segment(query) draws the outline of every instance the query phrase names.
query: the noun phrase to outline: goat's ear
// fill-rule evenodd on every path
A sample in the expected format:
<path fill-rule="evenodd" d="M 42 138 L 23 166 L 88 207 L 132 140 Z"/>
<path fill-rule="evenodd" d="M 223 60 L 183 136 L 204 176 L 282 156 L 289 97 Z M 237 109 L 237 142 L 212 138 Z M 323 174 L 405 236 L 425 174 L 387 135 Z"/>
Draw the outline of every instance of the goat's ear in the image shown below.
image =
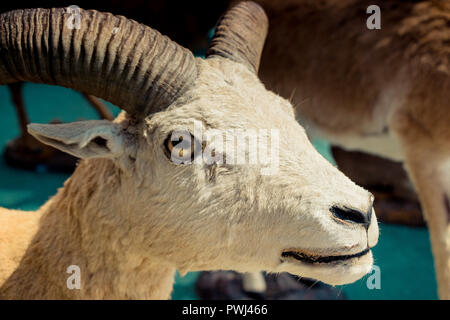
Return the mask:
<path fill-rule="evenodd" d="M 119 124 L 103 120 L 94 120 L 90 121 L 83 121 L 64 124 L 32 124 L 28 125 L 28 132 L 43 143 L 54 147 L 58 149 L 80 158 L 118 158 L 122 156 L 125 151 L 125 147 L 126 133 L 124 133 Z"/>

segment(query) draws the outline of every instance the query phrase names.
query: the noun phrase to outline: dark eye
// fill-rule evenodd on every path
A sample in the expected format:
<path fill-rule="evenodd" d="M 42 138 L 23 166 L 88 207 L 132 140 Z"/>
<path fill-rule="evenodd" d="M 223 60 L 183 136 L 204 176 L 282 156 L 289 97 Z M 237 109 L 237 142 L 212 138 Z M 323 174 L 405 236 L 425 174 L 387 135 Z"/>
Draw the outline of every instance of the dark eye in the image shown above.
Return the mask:
<path fill-rule="evenodd" d="M 192 162 L 197 154 L 202 154 L 195 151 L 196 147 L 199 151 L 205 148 L 203 147 L 193 135 L 188 132 L 184 131 L 178 132 L 174 131 L 165 139 L 164 143 L 164 147 L 166 155 L 171 161 L 177 164 L 187 164 Z"/>

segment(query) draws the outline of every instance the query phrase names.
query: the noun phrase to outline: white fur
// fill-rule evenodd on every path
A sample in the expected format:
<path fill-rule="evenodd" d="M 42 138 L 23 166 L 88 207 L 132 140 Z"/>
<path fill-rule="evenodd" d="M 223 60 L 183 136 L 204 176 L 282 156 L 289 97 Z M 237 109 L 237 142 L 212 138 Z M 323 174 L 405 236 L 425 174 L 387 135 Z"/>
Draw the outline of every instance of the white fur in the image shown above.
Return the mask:
<path fill-rule="evenodd" d="M 99 122 L 75 123 L 63 126 L 53 125 L 31 126 L 29 131 L 42 141 L 79 156 L 88 158 L 97 157 L 112 159 L 115 169 L 107 169 L 112 163 L 97 159 L 83 160 L 68 184 L 41 209 L 41 226 L 30 246 L 53 247 L 57 242 L 51 234 L 64 234 L 60 227 L 52 227 L 65 219 L 76 217 L 78 223 L 73 233 L 81 232 L 85 251 L 90 247 L 86 268 L 94 270 L 88 288 L 77 297 L 108 297 L 113 296 L 156 297 L 142 291 L 148 282 L 166 279 L 161 276 L 149 278 L 148 274 L 157 274 L 167 269 L 167 279 L 171 278 L 175 267 L 182 273 L 199 270 L 231 269 L 242 272 L 266 271 L 271 272 L 285 271 L 333 284 L 352 283 L 369 271 L 372 265 L 372 254 L 341 263 L 313 265 L 281 258 L 283 250 L 297 250 L 325 256 L 354 254 L 377 244 L 378 230 L 375 214 L 367 234 L 363 226 L 352 223 L 336 221 L 329 210 L 332 205 L 344 206 L 367 212 L 372 204 L 372 195 L 352 182 L 322 157 L 313 147 L 302 128 L 296 121 L 290 103 L 266 89 L 255 75 L 242 65 L 220 58 L 198 61 L 200 73 L 194 87 L 164 111 L 152 115 L 136 123 L 122 116 L 113 123 Z M 186 128 L 194 133 L 194 119 L 208 129 L 279 129 L 279 168 L 275 175 L 263 175 L 259 167 L 252 165 L 202 164 L 174 165 L 164 153 L 164 141 L 172 131 Z M 124 275 L 133 275 L 133 281 L 122 281 L 116 295 L 101 287 L 98 273 L 105 279 L 125 279 Z M 114 261 L 121 257 L 120 271 L 99 270 L 89 266 L 102 265 L 99 259 Z M 8 282 L 7 288 L 21 285 L 15 277 L 32 269 L 22 263 Z M 110 152 L 92 147 L 92 139 L 99 135 L 106 139 Z M 23 260 L 42 268 L 43 261 L 30 249 Z M 66 192 L 77 198 L 92 184 L 94 201 L 89 198 L 74 199 L 64 198 Z M 171 290 L 161 290 L 163 298 Z M 60 208 L 72 208 L 70 214 Z M 47 286 L 54 282 L 44 279 Z M 172 282 L 164 280 L 164 287 Z M 72 261 L 70 256 L 65 256 L 66 261 Z M 147 278 L 138 278 L 145 273 Z"/>

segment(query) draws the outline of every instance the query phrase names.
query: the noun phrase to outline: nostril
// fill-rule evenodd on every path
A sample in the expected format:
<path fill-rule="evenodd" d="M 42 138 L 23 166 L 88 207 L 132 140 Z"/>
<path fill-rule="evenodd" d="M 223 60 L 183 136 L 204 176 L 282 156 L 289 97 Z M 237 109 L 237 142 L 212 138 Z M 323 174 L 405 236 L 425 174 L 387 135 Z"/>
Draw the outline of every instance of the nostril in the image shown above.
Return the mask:
<path fill-rule="evenodd" d="M 371 213 L 371 209 L 368 214 L 363 213 L 357 210 L 352 209 L 344 207 L 345 208 L 336 207 L 338 206 L 334 206 L 330 208 L 330 210 L 334 217 L 341 220 L 354 222 L 355 223 L 363 225 L 367 228 L 369 226 L 371 219 Z"/>

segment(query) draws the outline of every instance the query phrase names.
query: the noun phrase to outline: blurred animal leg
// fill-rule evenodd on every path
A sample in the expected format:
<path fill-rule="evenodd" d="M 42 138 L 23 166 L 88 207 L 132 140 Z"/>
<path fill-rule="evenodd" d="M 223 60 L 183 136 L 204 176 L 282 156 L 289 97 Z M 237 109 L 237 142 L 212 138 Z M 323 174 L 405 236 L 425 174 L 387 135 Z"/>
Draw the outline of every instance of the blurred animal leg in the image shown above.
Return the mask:
<path fill-rule="evenodd" d="M 36 170 L 38 165 L 42 169 L 44 168 L 51 171 L 72 172 L 75 167 L 77 159 L 54 148 L 41 143 L 28 133 L 27 126 L 29 122 L 25 107 L 23 96 L 23 82 L 19 82 L 8 85 L 11 95 L 12 101 L 16 110 L 21 133 L 19 137 L 9 142 L 6 147 L 3 155 L 7 164 L 20 169 Z"/>
<path fill-rule="evenodd" d="M 112 121 L 114 118 L 113 114 L 110 111 L 104 103 L 98 98 L 94 96 L 88 94 L 82 93 L 83 95 L 97 112 L 100 117 L 100 118 Z"/>
<path fill-rule="evenodd" d="M 429 229 L 438 286 L 439 297 L 442 299 L 450 299 L 450 149 L 438 143 L 433 143 L 433 136 L 420 138 L 416 135 L 410 133 L 416 130 L 411 125 L 407 131 L 397 131 L 399 136 L 405 156 L 405 167 L 414 184 L 420 199 L 427 224 Z"/>
<path fill-rule="evenodd" d="M 29 123 L 29 119 L 26 113 L 23 97 L 23 82 L 14 83 L 7 85 L 11 93 L 11 97 L 12 101 L 17 113 L 20 128 L 21 132 L 21 136 L 25 143 L 27 144 L 31 141 L 32 137 L 28 134 L 27 129 L 27 124 Z"/>

